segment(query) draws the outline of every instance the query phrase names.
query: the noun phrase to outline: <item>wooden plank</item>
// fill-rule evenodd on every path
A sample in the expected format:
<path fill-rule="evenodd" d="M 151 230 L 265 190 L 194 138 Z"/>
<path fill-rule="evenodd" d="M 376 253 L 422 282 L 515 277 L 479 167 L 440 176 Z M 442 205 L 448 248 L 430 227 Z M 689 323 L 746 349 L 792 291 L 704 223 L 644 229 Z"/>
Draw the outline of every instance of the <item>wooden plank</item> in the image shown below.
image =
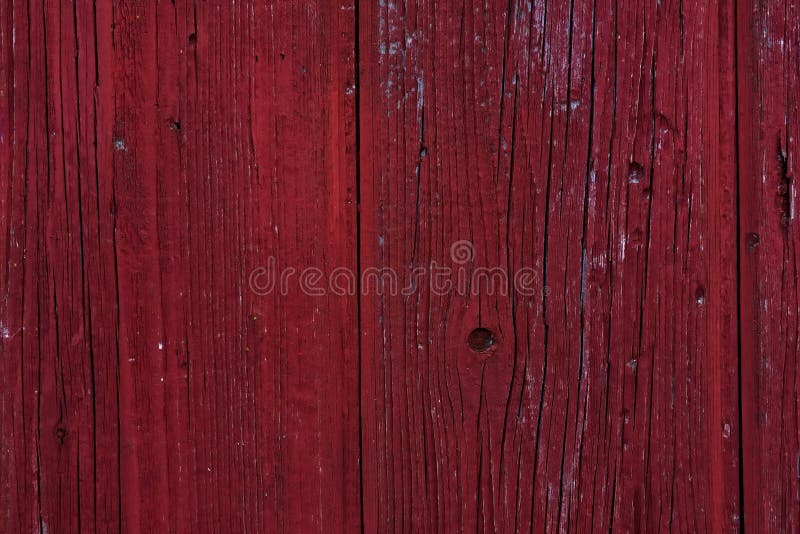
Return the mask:
<path fill-rule="evenodd" d="M 739 2 L 737 23 L 738 45 L 739 192 L 740 250 L 742 428 L 744 517 L 747 530 L 770 532 L 790 532 L 800 530 L 800 442 L 798 357 L 800 353 L 798 331 L 798 272 L 800 233 L 796 216 L 798 193 L 796 182 L 798 150 L 798 121 L 800 117 L 800 6 L 795 2 L 753 0 Z"/>
<path fill-rule="evenodd" d="M 255 295 L 247 285 L 249 273 L 274 257 L 288 267 L 354 265 L 354 173 L 353 97 L 346 93 L 353 80 L 352 5 L 324 2 L 301 7 L 288 4 L 211 6 L 176 3 L 175 12 L 126 15 L 118 23 L 132 26 L 125 42 L 145 35 L 150 39 L 152 70 L 168 74 L 149 87 L 158 133 L 149 146 L 180 155 L 180 165 L 173 170 L 154 157 L 145 159 L 159 178 L 157 196 L 158 239 L 162 298 L 153 305 L 162 311 L 162 341 L 154 334 L 145 347 L 153 354 L 162 344 L 169 357 L 151 369 L 130 368 L 132 386 L 126 395 L 133 408 L 130 434 L 145 424 L 153 434 L 135 445 L 142 464 L 175 466 L 167 473 L 154 468 L 160 491 L 155 493 L 145 465 L 130 468 L 142 491 L 123 504 L 131 522 L 142 521 L 141 530 L 151 531 L 147 511 L 161 505 L 160 524 L 184 525 L 188 531 L 217 529 L 317 531 L 332 523 L 345 532 L 358 522 L 355 297 L 315 298 L 296 293 Z M 157 404 L 171 400 L 160 422 L 146 406 L 153 401 L 146 384 L 159 388 L 158 375 L 175 383 Z M 172 462 L 167 449 L 154 462 L 152 446 L 161 439 L 179 445 Z M 136 21 L 152 17 L 152 32 L 142 31 Z M 170 436 L 171 419 L 184 428 Z M 140 220 L 141 211 L 134 208 L 129 221 Z M 126 322 L 136 324 L 134 309 Z"/>
<path fill-rule="evenodd" d="M 103 134 L 99 106 L 107 94 L 97 79 L 97 57 L 104 57 L 95 38 L 95 17 L 104 13 L 87 4 L 75 5 L 50 2 L 5 2 L 2 7 L 2 146 L 3 232 L 4 238 L 1 322 L 3 362 L 0 498 L 4 526 L 10 531 L 77 531 L 83 528 L 118 529 L 118 481 L 116 319 L 114 284 L 113 228 L 110 189 L 99 177 L 101 166 L 107 169 L 111 146 L 96 143 Z"/>
<path fill-rule="evenodd" d="M 796 132 L 800 108 L 800 8 L 794 0 L 614 0 L 439 2 L 420 0 L 264 2 L 0 1 L 0 504 L 1 529 L 11 532 L 422 531 L 800 531 L 800 460 Z"/>
<path fill-rule="evenodd" d="M 356 267 L 354 6 L 352 2 L 232 3 L 158 2 L 73 3 L 51 1 L 0 3 L 0 172 L 2 231 L 2 408 L 0 412 L 0 517 L 8 531 L 289 531 L 355 530 L 359 529 L 357 295 L 314 297 L 300 292 L 259 294 L 250 289 L 250 273 L 275 257 L 286 267 Z"/>
<path fill-rule="evenodd" d="M 531 269 L 538 284 L 534 295 L 432 291 L 425 277 L 411 296 L 362 289 L 362 433 L 364 517 L 366 531 L 454 529 L 472 531 L 627 529 L 732 530 L 739 525 L 738 480 L 736 247 L 734 137 L 733 5 L 688 2 L 499 2 L 455 4 L 390 2 L 360 4 L 362 267 L 394 270 L 403 281 L 415 270 L 441 266 L 465 270 L 469 280 L 479 268 L 500 268 L 511 279 L 521 268 Z M 492 331 L 497 343 L 484 353 L 470 349 L 469 334 L 478 327 Z M 470 241 L 475 257 L 465 264 L 450 253 L 452 243 Z"/>

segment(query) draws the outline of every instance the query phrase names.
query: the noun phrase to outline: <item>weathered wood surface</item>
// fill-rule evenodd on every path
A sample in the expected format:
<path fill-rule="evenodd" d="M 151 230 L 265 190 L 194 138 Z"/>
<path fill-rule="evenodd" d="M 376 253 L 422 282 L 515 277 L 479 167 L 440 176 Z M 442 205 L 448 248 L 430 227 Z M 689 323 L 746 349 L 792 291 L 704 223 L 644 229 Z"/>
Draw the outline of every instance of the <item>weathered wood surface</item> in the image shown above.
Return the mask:
<path fill-rule="evenodd" d="M 800 118 L 800 6 L 795 0 L 497 1 L 472 2 L 319 0 L 254 2 L 6 0 L 0 3 L 0 400 L 0 530 L 11 532 L 141 532 L 710 531 L 795 532 L 800 530 L 800 452 L 797 137 Z M 436 285 L 440 269 L 450 269 L 451 288 Z M 268 268 L 287 276 L 268 288 Z M 509 280 L 505 293 L 492 276 L 500 272 Z M 307 268 L 319 269 L 323 282 L 302 275 Z M 525 292 L 514 281 L 521 271 L 528 275 Z"/>
<path fill-rule="evenodd" d="M 342 532 L 357 530 L 360 522 L 357 297 L 314 298 L 300 294 L 259 296 L 248 290 L 248 273 L 274 255 L 287 265 L 356 266 L 354 35 L 355 13 L 352 4 L 287 2 L 221 5 L 181 2 L 2 2 L 2 65 L 3 331 L 0 496 L 3 523 L 13 532 L 110 532 L 319 531 L 335 524 Z"/>
<path fill-rule="evenodd" d="M 798 127 L 800 115 L 800 6 L 797 2 L 744 2 L 739 8 L 737 61 L 739 190 L 740 340 L 743 511 L 748 529 L 761 532 L 800 532 L 800 349 L 800 300 L 798 270 L 800 263 L 798 216 Z"/>

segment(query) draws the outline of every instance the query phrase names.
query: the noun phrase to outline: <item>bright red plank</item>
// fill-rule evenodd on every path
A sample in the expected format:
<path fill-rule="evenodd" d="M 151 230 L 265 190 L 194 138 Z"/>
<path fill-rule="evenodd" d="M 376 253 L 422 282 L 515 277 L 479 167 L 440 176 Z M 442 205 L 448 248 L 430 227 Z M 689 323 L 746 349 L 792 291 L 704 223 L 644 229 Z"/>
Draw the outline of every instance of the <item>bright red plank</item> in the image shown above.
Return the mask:
<path fill-rule="evenodd" d="M 9 532 L 354 531 L 360 527 L 358 428 L 357 295 L 311 297 L 299 291 L 258 295 L 250 289 L 250 273 L 274 257 L 287 268 L 356 266 L 355 77 L 355 10 L 352 2 L 265 3 L 123 2 L 8 2 L 0 3 L 0 136 L 2 207 L 2 402 L 0 410 L 0 517 Z"/>

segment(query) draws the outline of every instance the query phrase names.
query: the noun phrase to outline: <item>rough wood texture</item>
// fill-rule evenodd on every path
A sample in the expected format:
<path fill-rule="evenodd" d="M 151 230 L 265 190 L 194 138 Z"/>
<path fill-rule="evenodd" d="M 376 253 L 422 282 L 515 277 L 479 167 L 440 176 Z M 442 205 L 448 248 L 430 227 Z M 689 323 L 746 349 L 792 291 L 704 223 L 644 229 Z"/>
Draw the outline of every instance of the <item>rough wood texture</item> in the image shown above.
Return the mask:
<path fill-rule="evenodd" d="M 739 5 L 738 15 L 738 57 L 739 185 L 741 342 L 742 452 L 744 511 L 747 528 L 762 532 L 800 532 L 800 362 L 800 290 L 798 275 L 800 235 L 797 217 L 798 122 L 800 117 L 800 6 L 796 1 L 761 1 Z"/>
<path fill-rule="evenodd" d="M 794 532 L 800 530 L 800 444 L 797 139 L 800 116 L 800 4 L 795 0 L 490 0 L 116 1 L 0 0 L 0 529 L 4 532 L 342 532 L 703 531 Z M 252 276 L 267 266 L 288 277 L 269 291 Z M 324 283 L 337 271 L 351 287 L 337 292 Z M 302 277 L 306 268 L 318 268 L 324 282 Z M 522 271 L 530 275 L 524 292 L 514 282 Z M 449 267 L 451 285 L 444 290 L 438 275 Z M 507 292 L 493 276 L 505 272 Z"/>
<path fill-rule="evenodd" d="M 351 2 L 210 4 L 177 2 L 1 2 L 2 42 L 0 120 L 2 163 L 2 393 L 0 437 L 0 517 L 7 532 L 165 532 L 357 530 L 359 526 L 357 296 L 318 298 L 297 294 L 259 296 L 248 290 L 248 273 L 274 255 L 287 266 L 356 267 L 354 7 Z"/>
<path fill-rule="evenodd" d="M 414 531 L 456 527 L 463 531 L 566 530 L 715 530 L 738 527 L 736 220 L 734 137 L 733 5 L 617 2 L 442 4 L 432 2 L 369 4 L 362 10 L 362 118 L 361 150 L 362 262 L 405 270 L 434 261 L 449 265 L 449 244 L 465 238 L 475 244 L 475 261 L 467 267 L 533 268 L 543 287 L 533 296 L 372 296 L 362 297 L 363 471 L 366 531 Z M 478 325 L 496 331 L 500 341 L 492 353 L 474 354 L 464 341 Z"/>

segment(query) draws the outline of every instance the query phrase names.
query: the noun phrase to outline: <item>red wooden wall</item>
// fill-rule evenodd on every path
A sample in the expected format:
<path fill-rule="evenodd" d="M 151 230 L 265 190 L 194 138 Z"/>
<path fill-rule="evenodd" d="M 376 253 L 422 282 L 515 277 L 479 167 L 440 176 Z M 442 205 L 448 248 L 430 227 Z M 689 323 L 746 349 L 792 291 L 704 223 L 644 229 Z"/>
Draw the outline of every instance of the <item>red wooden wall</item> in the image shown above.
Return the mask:
<path fill-rule="evenodd" d="M 110 1 L 0 0 L 0 532 L 156 532 L 698 531 L 800 532 L 800 228 L 796 182 L 800 112 L 800 3 L 796 0 L 502 0 Z M 490 279 L 474 276 L 499 271 L 508 278 L 525 271 L 534 291 L 490 291 Z M 445 291 L 431 284 L 439 267 L 466 279 Z M 349 283 L 346 290 L 332 290 L 333 272 Z M 269 267 L 287 276 L 267 288 Z"/>

